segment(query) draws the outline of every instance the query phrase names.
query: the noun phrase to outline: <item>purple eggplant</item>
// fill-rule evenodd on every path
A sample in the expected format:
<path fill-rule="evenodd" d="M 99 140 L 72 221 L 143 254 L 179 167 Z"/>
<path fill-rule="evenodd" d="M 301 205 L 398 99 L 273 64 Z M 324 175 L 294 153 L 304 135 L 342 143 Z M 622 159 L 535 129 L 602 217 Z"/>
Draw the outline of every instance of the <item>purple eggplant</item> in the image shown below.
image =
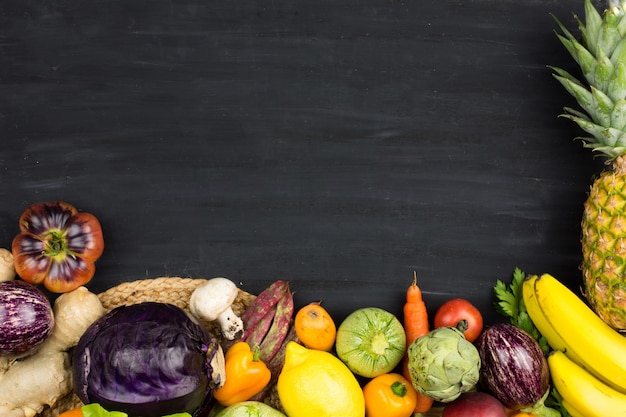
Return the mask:
<path fill-rule="evenodd" d="M 530 406 L 540 400 L 548 388 L 549 382 L 549 370 L 546 360 L 540 347 L 533 337 L 523 330 L 511 324 L 505 323 L 498 323 L 484 330 L 475 343 L 481 357 L 480 386 L 497 398 L 506 406 L 510 408 L 518 408 Z"/>
<path fill-rule="evenodd" d="M 35 352 L 51 333 L 54 326 L 54 319 L 52 307 L 48 299 L 44 293 L 32 285 L 20 280 L 0 282 L 0 356 L 15 358 L 23 357 Z"/>

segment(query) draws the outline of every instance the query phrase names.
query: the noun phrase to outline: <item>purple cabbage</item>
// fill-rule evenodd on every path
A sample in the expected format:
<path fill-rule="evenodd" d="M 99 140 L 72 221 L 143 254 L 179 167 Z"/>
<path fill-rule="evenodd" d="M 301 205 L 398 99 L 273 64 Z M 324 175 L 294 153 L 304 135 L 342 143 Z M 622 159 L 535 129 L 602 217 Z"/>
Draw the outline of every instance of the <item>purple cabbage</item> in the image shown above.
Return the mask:
<path fill-rule="evenodd" d="M 549 370 L 546 360 L 540 347 L 533 337 L 523 330 L 511 324 L 505 323 L 498 323 L 484 330 L 475 342 L 481 358 L 480 383 L 481 387 L 497 398 L 506 406 L 510 408 L 517 408 L 526 407 L 534 404 L 542 398 L 548 388 L 549 382 Z"/>
<path fill-rule="evenodd" d="M 46 340 L 53 330 L 54 324 L 53 310 L 49 301 L 45 294 L 33 285 L 20 280 L 0 282 L 0 356 L 15 358 L 27 356 L 35 352 L 40 345 Z"/>
<path fill-rule="evenodd" d="M 85 404 L 98 403 L 106 409 L 125 412 L 130 416 L 155 417 L 182 412 L 198 415 L 207 407 L 212 397 L 211 390 L 215 385 L 210 376 L 212 372 L 211 363 L 217 342 L 213 341 L 208 331 L 181 309 L 173 305 L 155 302 L 146 302 L 138 304 L 118 307 L 92 324 L 81 338 L 74 352 L 73 365 L 74 391 Z"/>

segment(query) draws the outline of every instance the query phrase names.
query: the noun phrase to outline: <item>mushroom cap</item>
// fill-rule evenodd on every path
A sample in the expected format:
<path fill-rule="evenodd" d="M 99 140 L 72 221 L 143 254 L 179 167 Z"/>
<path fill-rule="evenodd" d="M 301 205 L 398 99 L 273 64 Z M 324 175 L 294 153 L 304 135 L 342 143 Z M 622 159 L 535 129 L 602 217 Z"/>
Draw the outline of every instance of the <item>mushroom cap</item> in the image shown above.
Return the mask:
<path fill-rule="evenodd" d="M 214 320 L 231 306 L 238 294 L 238 288 L 231 280 L 221 277 L 217 277 L 207 280 L 207 282 L 194 290 L 190 298 L 190 310 L 195 315 L 210 321 Z"/>

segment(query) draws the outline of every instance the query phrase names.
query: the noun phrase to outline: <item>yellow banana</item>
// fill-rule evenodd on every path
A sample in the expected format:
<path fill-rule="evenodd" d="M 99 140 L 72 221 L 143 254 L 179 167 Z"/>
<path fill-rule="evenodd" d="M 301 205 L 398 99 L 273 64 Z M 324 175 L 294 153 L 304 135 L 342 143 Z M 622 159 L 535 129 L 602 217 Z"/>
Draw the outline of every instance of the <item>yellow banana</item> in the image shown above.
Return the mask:
<path fill-rule="evenodd" d="M 566 342 L 562 338 L 555 330 L 552 325 L 543 314 L 536 295 L 535 292 L 535 283 L 539 276 L 534 275 L 529 277 L 523 282 L 522 289 L 522 293 L 525 306 L 528 313 L 534 325 L 547 340 L 551 348 L 558 350 L 565 350 L 567 346 Z"/>
<path fill-rule="evenodd" d="M 526 309 L 534 325 L 546 339 L 551 348 L 556 350 L 567 351 L 568 356 L 577 363 L 583 362 L 574 350 L 570 350 L 567 343 L 561 335 L 565 330 L 564 326 L 557 330 L 545 316 L 542 310 L 535 292 L 535 282 L 540 278 L 535 275 L 527 278 L 522 285 L 522 293 Z M 548 276 L 543 276 L 544 279 L 548 279 Z M 554 294 L 555 298 L 558 295 Z"/>
<path fill-rule="evenodd" d="M 562 397 L 564 407 L 574 416 L 578 415 L 586 417 L 626 417 L 626 395 L 606 385 L 570 359 L 562 351 L 554 351 L 547 357 L 548 364 L 553 385 Z"/>
<path fill-rule="evenodd" d="M 577 410 L 568 402 L 562 399 L 561 402 L 561 406 L 562 406 L 567 410 L 571 417 L 588 417 L 583 414 Z"/>
<path fill-rule="evenodd" d="M 538 278 L 532 278 L 523 283 L 523 297 L 530 317 L 553 349 L 564 351 L 569 358 L 604 382 L 620 392 L 626 393 L 626 362 L 623 358 L 626 353 L 626 338 L 605 323 L 572 291 L 551 275 L 545 274 Z"/>

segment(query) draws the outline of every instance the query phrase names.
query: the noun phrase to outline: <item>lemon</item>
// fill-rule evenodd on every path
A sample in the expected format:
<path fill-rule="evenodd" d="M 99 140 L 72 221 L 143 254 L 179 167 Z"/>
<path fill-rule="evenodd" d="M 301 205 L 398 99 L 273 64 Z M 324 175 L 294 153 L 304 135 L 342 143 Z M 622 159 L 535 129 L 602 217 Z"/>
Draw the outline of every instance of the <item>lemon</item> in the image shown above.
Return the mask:
<path fill-rule="evenodd" d="M 309 349 L 295 342 L 289 342 L 286 347 L 285 362 L 277 383 L 277 388 L 280 401 L 286 413 L 290 417 L 363 417 L 365 412 L 364 399 L 362 390 L 355 376 L 343 362 L 331 353 L 319 350 Z"/>

